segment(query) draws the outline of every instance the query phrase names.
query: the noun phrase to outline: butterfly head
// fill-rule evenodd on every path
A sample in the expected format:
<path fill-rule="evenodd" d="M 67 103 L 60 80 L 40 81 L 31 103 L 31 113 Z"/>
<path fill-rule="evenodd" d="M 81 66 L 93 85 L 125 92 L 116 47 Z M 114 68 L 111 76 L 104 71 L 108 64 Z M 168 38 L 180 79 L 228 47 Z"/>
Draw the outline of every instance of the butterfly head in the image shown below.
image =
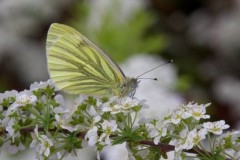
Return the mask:
<path fill-rule="evenodd" d="M 139 80 L 135 78 L 132 78 L 126 77 L 126 81 L 122 84 L 121 91 L 121 95 L 119 96 L 124 97 L 129 95 L 133 96 L 135 92 L 137 87 L 138 87 Z"/>

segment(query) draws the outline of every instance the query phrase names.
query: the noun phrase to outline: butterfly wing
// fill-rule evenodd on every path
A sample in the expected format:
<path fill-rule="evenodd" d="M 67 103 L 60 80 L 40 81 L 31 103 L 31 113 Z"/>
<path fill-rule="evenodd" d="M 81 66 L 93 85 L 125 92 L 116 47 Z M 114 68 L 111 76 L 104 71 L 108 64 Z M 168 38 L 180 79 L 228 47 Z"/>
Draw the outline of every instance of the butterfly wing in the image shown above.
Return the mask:
<path fill-rule="evenodd" d="M 121 86 L 125 81 L 125 76 L 117 64 L 112 60 L 108 56 L 89 40 L 74 29 L 68 26 L 60 24 L 55 23 L 50 26 L 47 37 L 47 53 L 48 67 L 50 76 L 55 83 L 58 88 L 73 94 L 104 95 L 113 94 L 115 89 Z"/>

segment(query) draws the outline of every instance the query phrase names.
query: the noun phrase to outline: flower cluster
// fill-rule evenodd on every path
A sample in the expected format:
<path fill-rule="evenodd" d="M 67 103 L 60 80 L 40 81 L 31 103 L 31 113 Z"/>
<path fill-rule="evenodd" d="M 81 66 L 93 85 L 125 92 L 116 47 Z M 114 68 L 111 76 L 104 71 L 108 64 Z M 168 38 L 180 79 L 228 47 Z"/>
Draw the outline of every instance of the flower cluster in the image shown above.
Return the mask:
<path fill-rule="evenodd" d="M 236 159 L 236 160 L 240 159 L 240 131 L 234 131 L 232 132 L 228 132 L 224 134 L 223 134 L 219 137 L 217 138 L 216 142 L 216 146 L 222 150 L 223 150 L 223 153 L 228 153 L 226 154 L 232 155 L 232 159 Z"/>
<path fill-rule="evenodd" d="M 229 125 L 225 124 L 225 120 L 221 120 L 216 122 L 206 122 L 201 125 L 200 120 L 210 118 L 210 116 L 206 114 L 206 109 L 210 104 L 210 103 L 203 105 L 199 105 L 196 103 L 191 102 L 191 103 L 181 106 L 175 110 L 174 110 L 165 117 L 159 120 L 152 120 L 151 122 L 146 124 L 147 129 L 149 134 L 149 138 L 152 138 L 154 143 L 156 145 L 162 141 L 171 137 L 169 144 L 174 145 L 176 152 L 180 152 L 184 150 L 189 150 L 195 147 L 201 148 L 201 141 L 205 139 L 207 134 L 212 133 L 218 135 L 222 134 L 224 129 L 229 128 Z"/>
<path fill-rule="evenodd" d="M 28 146 L 36 151 L 36 159 L 61 159 L 69 154 L 75 154 L 77 149 L 89 146 L 95 146 L 97 152 L 97 156 L 100 160 L 100 151 L 106 146 L 120 144 L 125 142 L 129 153 L 129 159 L 158 159 L 161 157 L 166 157 L 166 152 L 171 151 L 175 151 L 175 159 L 180 159 L 186 157 L 186 151 L 194 153 L 195 157 L 208 159 L 203 155 L 221 158 L 229 158 L 231 154 L 238 159 L 240 154 L 239 148 L 240 144 L 240 136 L 239 131 L 231 132 L 223 134 L 223 130 L 230 127 L 222 120 L 215 122 L 206 122 L 211 117 L 206 114 L 206 109 L 210 104 L 201 105 L 192 102 L 181 106 L 174 110 L 164 117 L 159 117 L 159 119 L 143 120 L 138 121 L 137 115 L 140 110 L 148 108 L 146 101 L 128 97 L 124 98 L 110 97 L 95 98 L 81 95 L 75 99 L 73 103 L 66 103 L 62 95 L 54 93 L 56 90 L 54 84 L 50 80 L 46 82 L 35 83 L 31 85 L 29 90 L 25 90 L 21 92 L 14 91 L 6 92 L 0 95 L 0 124 L 1 128 L 0 133 L 0 142 L 13 153 L 23 150 Z M 208 151 L 202 147 L 202 140 L 209 140 L 209 146 L 217 146 Z M 227 153 L 230 149 L 231 153 Z"/>

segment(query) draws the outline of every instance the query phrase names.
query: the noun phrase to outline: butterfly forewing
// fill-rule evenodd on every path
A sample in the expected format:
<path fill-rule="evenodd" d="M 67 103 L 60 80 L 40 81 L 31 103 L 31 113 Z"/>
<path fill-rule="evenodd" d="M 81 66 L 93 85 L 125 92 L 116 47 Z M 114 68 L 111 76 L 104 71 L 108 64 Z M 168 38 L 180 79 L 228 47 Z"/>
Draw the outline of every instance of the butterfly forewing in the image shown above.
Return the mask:
<path fill-rule="evenodd" d="M 47 41 L 47 54 L 49 74 L 59 89 L 75 94 L 81 94 L 79 93 L 94 95 L 104 95 L 111 94 L 112 90 L 116 87 L 120 87 L 125 81 L 125 77 L 123 73 L 116 63 L 113 61 L 90 41 L 74 29 L 65 25 L 59 24 L 52 24 L 48 32 Z"/>

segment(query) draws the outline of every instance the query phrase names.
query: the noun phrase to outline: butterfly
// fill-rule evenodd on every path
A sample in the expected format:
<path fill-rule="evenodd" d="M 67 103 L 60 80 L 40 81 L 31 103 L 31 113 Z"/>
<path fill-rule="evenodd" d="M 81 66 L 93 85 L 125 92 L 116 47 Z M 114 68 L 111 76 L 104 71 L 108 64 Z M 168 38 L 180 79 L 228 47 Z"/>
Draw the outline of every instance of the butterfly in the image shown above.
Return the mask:
<path fill-rule="evenodd" d="M 85 94 L 89 95 L 112 96 L 123 97 L 134 94 L 138 86 L 139 80 L 135 78 L 126 77 L 119 65 L 100 49 L 92 42 L 80 33 L 74 29 L 66 25 L 54 23 L 50 27 L 47 36 L 47 42 L 46 47 L 48 68 L 49 74 L 51 78 L 59 89 L 72 94 Z"/>

